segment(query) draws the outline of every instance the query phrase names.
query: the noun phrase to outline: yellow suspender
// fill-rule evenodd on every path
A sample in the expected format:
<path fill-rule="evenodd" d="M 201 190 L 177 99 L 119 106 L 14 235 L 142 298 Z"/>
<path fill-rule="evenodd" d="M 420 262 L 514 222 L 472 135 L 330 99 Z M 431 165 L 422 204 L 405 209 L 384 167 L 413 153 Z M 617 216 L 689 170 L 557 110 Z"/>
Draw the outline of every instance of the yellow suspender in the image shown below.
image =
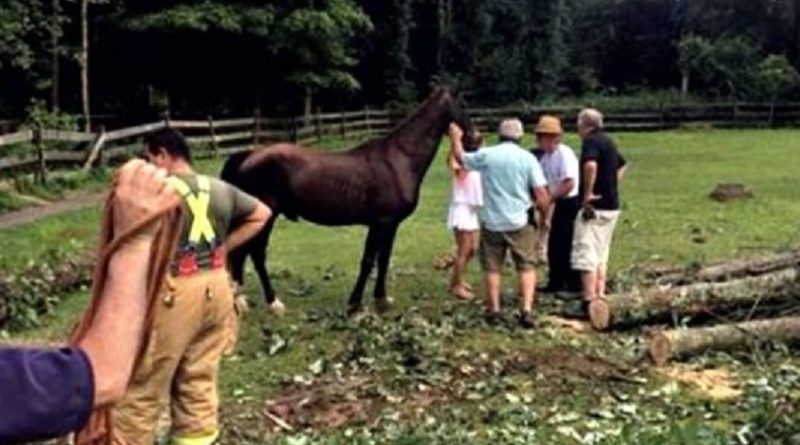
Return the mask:
<path fill-rule="evenodd" d="M 210 181 L 208 177 L 197 174 L 196 178 L 198 187 L 198 193 L 194 194 L 188 184 L 179 177 L 173 176 L 168 179 L 169 182 L 184 199 L 192 215 L 192 223 L 188 239 L 189 243 L 198 244 L 202 239 L 210 244 L 215 241 L 216 235 L 208 216 L 208 212 L 210 205 Z"/>

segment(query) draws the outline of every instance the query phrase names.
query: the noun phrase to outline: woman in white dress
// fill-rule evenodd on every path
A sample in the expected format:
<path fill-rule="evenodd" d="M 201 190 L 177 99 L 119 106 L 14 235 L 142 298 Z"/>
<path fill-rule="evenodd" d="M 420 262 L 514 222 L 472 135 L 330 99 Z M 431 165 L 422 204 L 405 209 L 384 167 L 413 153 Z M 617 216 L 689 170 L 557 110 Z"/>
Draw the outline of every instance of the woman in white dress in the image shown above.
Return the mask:
<path fill-rule="evenodd" d="M 447 224 L 454 233 L 456 244 L 456 253 L 450 285 L 450 291 L 457 299 L 470 300 L 475 298 L 470 286 L 463 278 L 465 271 L 477 248 L 480 226 L 478 216 L 478 210 L 483 204 L 483 197 L 480 173 L 463 169 L 455 160 L 451 152 L 448 158 L 448 165 L 453 174 L 451 198 L 449 208 Z M 481 136 L 477 131 L 473 135 L 473 139 L 478 147 L 481 145 Z"/>

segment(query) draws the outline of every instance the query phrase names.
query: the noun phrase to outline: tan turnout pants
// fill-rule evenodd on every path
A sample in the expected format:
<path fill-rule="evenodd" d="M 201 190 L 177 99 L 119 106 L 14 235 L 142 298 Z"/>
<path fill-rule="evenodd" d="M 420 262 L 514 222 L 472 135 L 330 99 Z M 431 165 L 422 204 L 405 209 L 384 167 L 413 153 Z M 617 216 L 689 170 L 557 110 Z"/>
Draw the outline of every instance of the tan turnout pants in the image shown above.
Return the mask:
<path fill-rule="evenodd" d="M 154 445 L 159 419 L 168 401 L 170 406 L 172 443 L 178 445 L 210 445 L 218 435 L 218 401 L 217 385 L 220 361 L 224 350 L 230 343 L 235 315 L 232 288 L 226 270 L 220 269 L 189 276 L 168 279 L 159 304 L 155 311 L 153 331 L 141 362 L 136 370 L 130 387 L 123 401 L 113 408 L 112 417 L 116 445 Z"/>

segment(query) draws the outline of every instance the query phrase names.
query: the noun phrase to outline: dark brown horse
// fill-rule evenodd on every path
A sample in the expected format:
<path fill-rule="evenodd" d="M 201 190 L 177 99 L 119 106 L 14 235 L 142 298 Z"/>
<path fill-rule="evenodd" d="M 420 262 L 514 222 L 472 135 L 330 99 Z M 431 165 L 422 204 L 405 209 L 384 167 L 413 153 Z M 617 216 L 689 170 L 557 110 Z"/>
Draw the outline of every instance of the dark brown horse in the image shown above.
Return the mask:
<path fill-rule="evenodd" d="M 330 226 L 365 225 L 369 228 L 364 248 L 359 274 L 349 299 L 349 311 L 353 313 L 362 310 L 362 298 L 366 282 L 377 261 L 378 271 L 374 292 L 376 308 L 381 312 L 390 306 L 386 291 L 386 276 L 398 227 L 417 208 L 421 183 L 451 122 L 456 122 L 468 130 L 471 125 L 461 104 L 447 88 L 437 88 L 416 112 L 385 137 L 369 141 L 347 152 L 329 153 L 302 148 L 291 144 L 278 144 L 230 158 L 223 167 L 222 178 L 260 199 L 272 208 L 275 215 L 282 214 L 291 220 L 303 219 L 318 224 Z M 267 268 L 267 248 L 275 220 L 274 217 L 254 239 L 230 256 L 233 279 L 242 285 L 245 258 L 249 255 L 252 259 L 268 304 L 272 304 L 276 299 Z"/>

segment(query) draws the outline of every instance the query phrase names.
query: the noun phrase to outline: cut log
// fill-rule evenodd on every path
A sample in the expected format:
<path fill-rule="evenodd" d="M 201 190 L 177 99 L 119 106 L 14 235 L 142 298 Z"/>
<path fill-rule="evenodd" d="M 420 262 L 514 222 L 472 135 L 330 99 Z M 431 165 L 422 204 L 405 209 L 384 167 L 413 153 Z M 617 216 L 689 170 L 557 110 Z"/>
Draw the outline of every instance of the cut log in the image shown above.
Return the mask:
<path fill-rule="evenodd" d="M 668 330 L 659 332 L 651 336 L 649 343 L 649 356 L 655 364 L 661 366 L 673 359 L 685 358 L 711 350 L 734 350 L 746 347 L 753 341 L 763 341 L 767 340 L 790 344 L 800 342 L 800 317 L 786 317 L 782 318 L 760 320 L 702 328 Z"/>
<path fill-rule="evenodd" d="M 660 285 L 673 285 L 688 284 L 694 282 L 712 282 L 741 277 L 761 274 L 800 265 L 800 251 L 794 250 L 763 257 L 741 260 L 737 260 L 708 266 L 695 270 L 668 269 L 656 271 L 646 274 L 646 278 Z"/>
<path fill-rule="evenodd" d="M 680 317 L 723 312 L 739 308 L 753 306 L 755 302 L 766 303 L 782 301 L 795 298 L 800 299 L 800 286 L 798 270 L 794 267 L 760 275 L 716 283 L 700 283 L 669 288 L 648 288 L 609 296 L 605 299 L 598 299 L 590 304 L 589 313 L 593 327 L 598 330 L 604 330 L 612 326 L 634 326 L 650 321 L 662 321 Z"/>

